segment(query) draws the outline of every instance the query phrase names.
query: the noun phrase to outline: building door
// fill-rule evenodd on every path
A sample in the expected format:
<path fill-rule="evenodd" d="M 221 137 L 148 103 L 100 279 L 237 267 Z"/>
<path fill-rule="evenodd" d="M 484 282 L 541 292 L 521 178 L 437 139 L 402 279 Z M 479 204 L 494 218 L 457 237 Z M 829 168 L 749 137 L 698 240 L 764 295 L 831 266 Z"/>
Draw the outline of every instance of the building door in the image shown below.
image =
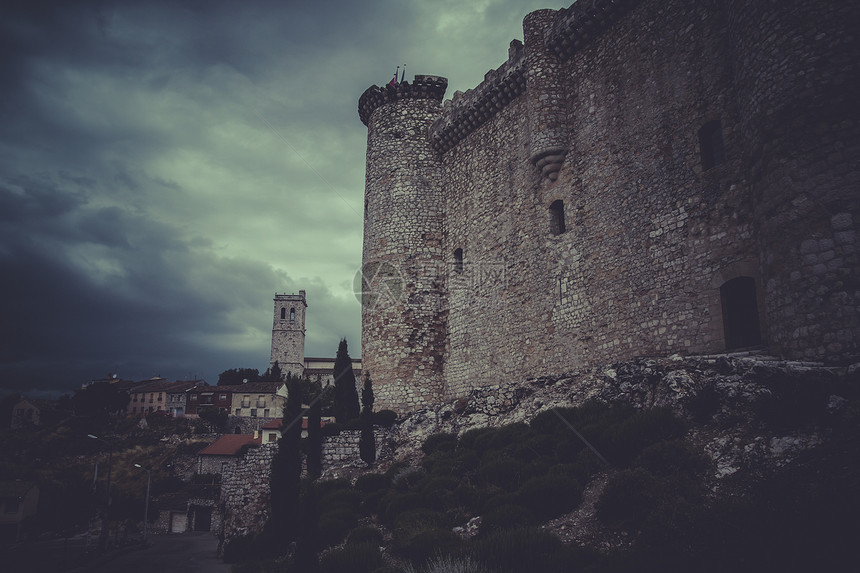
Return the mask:
<path fill-rule="evenodd" d="M 740 276 L 725 282 L 720 288 L 726 350 L 729 350 L 760 345 L 762 343 L 757 302 L 755 282 L 752 277 Z"/>
<path fill-rule="evenodd" d="M 171 512 L 170 517 L 170 533 L 184 533 L 187 529 L 187 512 Z"/>
<path fill-rule="evenodd" d="M 211 527 L 212 508 L 209 507 L 195 506 L 194 511 L 195 520 L 194 521 L 194 531 L 210 531 Z"/>

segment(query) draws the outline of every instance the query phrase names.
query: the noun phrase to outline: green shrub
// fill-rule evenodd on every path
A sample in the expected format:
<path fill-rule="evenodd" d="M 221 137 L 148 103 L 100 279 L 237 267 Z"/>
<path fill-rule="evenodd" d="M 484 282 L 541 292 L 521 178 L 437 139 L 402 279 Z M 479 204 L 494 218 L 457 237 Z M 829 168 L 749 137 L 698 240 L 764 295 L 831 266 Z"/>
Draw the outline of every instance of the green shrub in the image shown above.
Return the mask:
<path fill-rule="evenodd" d="M 366 526 L 353 529 L 348 535 L 346 542 L 347 545 L 353 545 L 367 543 L 379 546 L 383 545 L 383 538 L 382 533 L 378 528 Z"/>
<path fill-rule="evenodd" d="M 317 534 L 320 547 L 327 547 L 339 544 L 344 540 L 357 521 L 357 517 L 351 514 L 345 513 L 331 513 L 319 516 L 317 527 Z"/>
<path fill-rule="evenodd" d="M 438 500 L 449 497 L 457 488 L 460 480 L 451 476 L 430 476 L 422 482 L 421 493 L 426 497 L 434 497 Z"/>
<path fill-rule="evenodd" d="M 641 468 L 637 468 L 630 470 L 623 470 L 610 479 L 597 504 L 597 516 L 606 524 L 626 528 L 639 528 L 658 502 L 659 486 L 656 478 L 649 472 Z"/>
<path fill-rule="evenodd" d="M 395 542 L 404 540 L 410 538 L 419 532 L 444 526 L 445 522 L 444 515 L 438 511 L 425 508 L 417 508 L 400 513 L 394 521 L 392 529 Z"/>
<path fill-rule="evenodd" d="M 533 436 L 528 425 L 522 422 L 518 422 L 500 427 L 494 434 L 489 437 L 488 449 L 499 450 L 510 448 L 514 449 L 518 444 L 528 440 Z"/>
<path fill-rule="evenodd" d="M 482 452 L 487 449 L 492 436 L 496 433 L 496 429 L 488 427 L 483 428 L 476 428 L 468 430 L 461 435 L 458 442 L 458 448 L 475 450 Z"/>
<path fill-rule="evenodd" d="M 342 489 L 333 491 L 327 494 L 322 495 L 318 503 L 318 511 L 321 515 L 333 511 L 341 511 L 358 512 L 362 499 L 361 493 L 352 489 Z"/>
<path fill-rule="evenodd" d="M 485 532 L 489 533 L 504 529 L 514 529 L 535 523 L 537 521 L 534 513 L 522 505 L 509 503 L 505 503 L 492 508 L 485 512 L 482 517 L 481 526 L 481 533 Z"/>
<path fill-rule="evenodd" d="M 519 487 L 522 477 L 521 473 L 522 467 L 522 463 L 512 458 L 503 457 L 487 461 L 478 468 L 477 477 L 480 483 L 498 486 L 509 491 L 513 491 Z"/>
<path fill-rule="evenodd" d="M 334 479 L 316 482 L 317 490 L 320 496 L 324 496 L 332 492 L 339 490 L 346 490 L 351 489 L 351 485 L 350 481 L 344 478 L 338 478 Z"/>
<path fill-rule="evenodd" d="M 321 556 L 319 567 L 320 573 L 371 573 L 382 565 L 382 554 L 377 546 L 370 544 L 358 544 L 354 545 L 347 545 L 342 548 L 332 550 Z"/>
<path fill-rule="evenodd" d="M 426 500 L 424 496 L 418 493 L 412 492 L 401 493 L 396 491 L 387 493 L 381 500 L 378 505 L 380 517 L 385 522 L 390 524 L 394 522 L 398 515 L 403 512 L 424 507 L 426 507 Z"/>
<path fill-rule="evenodd" d="M 553 565 L 565 551 L 564 545 L 558 537 L 546 531 L 532 527 L 526 528 L 501 530 L 472 543 L 469 551 L 474 558 L 495 573 L 555 573 L 560 570 Z"/>
<path fill-rule="evenodd" d="M 397 413 L 391 410 L 385 409 L 374 413 L 374 424 L 387 428 L 389 428 L 395 424 L 397 420 Z"/>
<path fill-rule="evenodd" d="M 655 475 L 695 475 L 707 468 L 708 462 L 702 454 L 692 449 L 684 440 L 679 439 L 658 442 L 646 447 L 634 462 L 635 466 L 642 467 Z"/>
<path fill-rule="evenodd" d="M 379 491 L 389 487 L 390 483 L 390 478 L 382 474 L 371 473 L 360 476 L 356 481 L 355 488 L 364 493 L 371 493 Z"/>
<path fill-rule="evenodd" d="M 429 473 L 441 476 L 461 475 L 463 471 L 462 463 L 458 459 L 451 451 L 436 451 L 431 454 L 425 456 L 422 461 L 422 467 Z"/>
<path fill-rule="evenodd" d="M 391 483 L 392 487 L 402 490 L 406 490 L 415 485 L 423 479 L 426 474 L 422 467 L 407 466 L 392 476 Z"/>
<path fill-rule="evenodd" d="M 271 559 L 273 560 L 243 562 L 232 565 L 231 570 L 232 573 L 280 573 L 284 571 L 284 565 L 280 560 Z"/>
<path fill-rule="evenodd" d="M 422 570 L 428 573 L 487 573 L 487 570 L 479 563 L 475 561 L 469 556 L 461 557 L 457 557 L 450 555 L 437 555 L 428 562 L 425 569 Z M 401 573 L 417 573 L 417 570 L 411 564 Z"/>
<path fill-rule="evenodd" d="M 569 477 L 551 474 L 532 478 L 525 483 L 519 491 L 518 496 L 522 505 L 529 507 L 539 520 L 545 520 L 553 518 L 572 510 L 582 501 L 582 488 L 577 481 Z"/>
<path fill-rule="evenodd" d="M 396 475 L 405 469 L 411 467 L 410 464 L 403 462 L 396 462 L 391 465 L 384 475 L 391 481 Z"/>
<path fill-rule="evenodd" d="M 402 556 L 417 565 L 423 565 L 435 556 L 452 554 L 458 551 L 462 542 L 459 537 L 449 529 L 435 528 L 437 529 L 426 529 L 395 544 L 395 550 Z"/>
<path fill-rule="evenodd" d="M 454 450 L 457 444 L 457 436 L 449 433 L 435 433 L 426 438 L 421 447 L 422 451 L 428 455 L 438 451 L 450 452 Z"/>

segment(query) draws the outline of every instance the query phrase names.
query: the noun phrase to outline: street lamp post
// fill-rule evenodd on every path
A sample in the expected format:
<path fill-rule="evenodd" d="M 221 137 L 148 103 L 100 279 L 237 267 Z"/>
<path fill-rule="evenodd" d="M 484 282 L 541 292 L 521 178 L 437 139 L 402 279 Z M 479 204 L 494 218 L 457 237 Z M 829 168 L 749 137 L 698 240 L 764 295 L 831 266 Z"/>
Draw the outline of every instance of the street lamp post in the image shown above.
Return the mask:
<path fill-rule="evenodd" d="M 102 523 L 102 529 L 99 540 L 99 549 L 103 550 L 107 547 L 108 533 L 109 514 L 111 502 L 111 482 L 112 460 L 112 443 L 109 442 L 92 434 L 88 434 L 89 438 L 97 440 L 107 445 L 109 449 L 109 458 L 107 480 L 106 500 Z"/>
<path fill-rule="evenodd" d="M 145 470 L 147 473 L 147 486 L 145 499 L 144 520 L 144 528 L 143 532 L 144 544 L 146 544 L 147 538 L 148 509 L 149 503 L 150 490 L 151 478 L 151 471 L 149 468 L 145 468 L 141 465 L 135 462 L 134 466 L 141 469 Z"/>

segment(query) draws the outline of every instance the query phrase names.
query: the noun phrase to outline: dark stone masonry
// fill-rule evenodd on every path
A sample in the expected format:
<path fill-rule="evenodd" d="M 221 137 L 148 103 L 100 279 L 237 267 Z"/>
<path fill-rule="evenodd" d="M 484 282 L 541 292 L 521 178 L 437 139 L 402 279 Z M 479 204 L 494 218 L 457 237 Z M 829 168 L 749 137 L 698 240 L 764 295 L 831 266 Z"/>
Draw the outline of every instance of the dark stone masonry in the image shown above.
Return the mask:
<path fill-rule="evenodd" d="M 418 75 L 411 83 L 369 88 L 359 100 L 359 117 L 368 127 L 364 250 L 363 365 L 373 378 L 378 408 L 412 411 L 468 395 L 474 389 L 642 356 L 697 355 L 756 346 L 785 359 L 847 364 L 860 358 L 860 267 L 856 250 L 860 197 L 856 79 L 860 74 L 857 32 L 860 3 L 802 0 L 581 0 L 562 10 L 539 10 L 524 18 L 524 42 L 512 41 L 507 60 L 478 86 L 443 103 L 447 79 Z"/>

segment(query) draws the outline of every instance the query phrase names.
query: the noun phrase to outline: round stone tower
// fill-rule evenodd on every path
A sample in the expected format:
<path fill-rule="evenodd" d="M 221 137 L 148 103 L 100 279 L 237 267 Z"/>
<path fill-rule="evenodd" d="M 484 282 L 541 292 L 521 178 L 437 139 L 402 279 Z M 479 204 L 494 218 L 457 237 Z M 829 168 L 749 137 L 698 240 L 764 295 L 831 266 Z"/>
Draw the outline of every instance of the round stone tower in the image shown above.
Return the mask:
<path fill-rule="evenodd" d="M 857 57 L 855 22 L 860 21 L 860 4 L 848 2 L 827 3 L 792 0 L 777 3 L 734 0 L 727 3 L 730 35 L 736 57 L 734 69 L 743 129 L 745 166 L 755 204 L 768 341 L 772 348 L 788 358 L 847 362 L 860 358 L 860 263 L 856 236 L 860 219 L 860 124 L 857 119 L 856 91 L 852 88 L 860 71 L 860 61 Z"/>
<path fill-rule="evenodd" d="M 416 75 L 413 84 L 405 82 L 366 90 L 359 100 L 359 116 L 368 129 L 364 221 L 363 265 L 361 278 L 362 306 L 362 366 L 373 379 L 377 408 L 407 412 L 437 403 L 444 394 L 442 360 L 446 338 L 447 311 L 444 303 L 443 200 L 439 159 L 431 147 L 427 135 L 428 129 L 441 112 L 441 102 L 447 86 L 447 78 Z"/>

